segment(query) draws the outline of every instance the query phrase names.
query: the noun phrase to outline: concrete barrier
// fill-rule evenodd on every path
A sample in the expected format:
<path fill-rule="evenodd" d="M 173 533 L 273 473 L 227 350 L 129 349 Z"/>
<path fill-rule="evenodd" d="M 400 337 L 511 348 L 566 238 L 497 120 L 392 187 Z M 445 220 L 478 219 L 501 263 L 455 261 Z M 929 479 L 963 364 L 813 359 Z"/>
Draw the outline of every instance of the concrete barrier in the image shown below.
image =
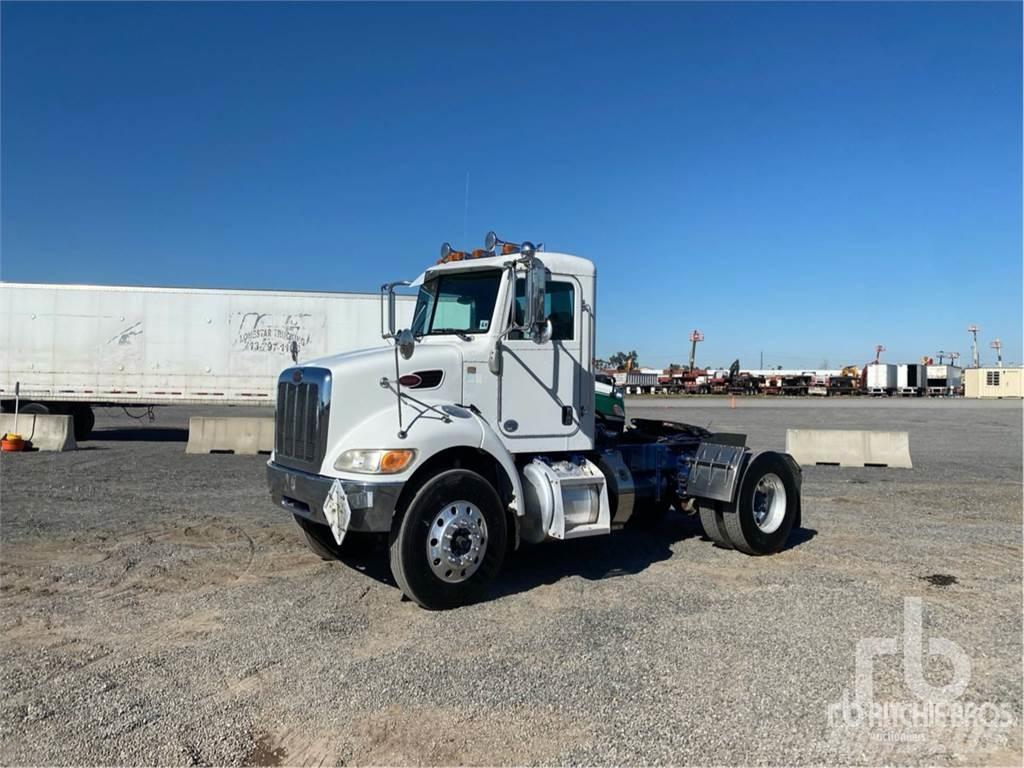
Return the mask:
<path fill-rule="evenodd" d="M 73 418 L 67 415 L 31 414 L 18 414 L 17 419 L 17 432 L 24 439 L 31 442 L 30 449 L 45 451 L 69 451 L 78 448 L 74 435 Z M 15 414 L 0 414 L 0 435 L 15 431 Z"/>
<path fill-rule="evenodd" d="M 857 467 L 870 466 L 900 468 L 912 468 L 908 432 L 851 430 L 813 430 L 791 429 L 787 431 L 786 449 L 800 465 L 837 465 L 843 467 Z"/>
<path fill-rule="evenodd" d="M 199 454 L 222 452 L 226 453 L 245 454 L 269 453 L 273 450 L 274 436 L 274 419 L 266 417 L 191 417 L 189 421 L 189 432 L 186 453 Z"/>

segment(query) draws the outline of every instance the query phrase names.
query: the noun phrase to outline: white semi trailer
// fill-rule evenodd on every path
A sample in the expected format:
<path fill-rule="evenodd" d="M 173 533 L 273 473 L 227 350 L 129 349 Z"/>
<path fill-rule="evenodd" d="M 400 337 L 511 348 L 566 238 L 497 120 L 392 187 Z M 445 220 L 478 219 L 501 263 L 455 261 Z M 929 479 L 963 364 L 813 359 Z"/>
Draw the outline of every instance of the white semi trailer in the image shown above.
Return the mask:
<path fill-rule="evenodd" d="M 381 323 L 379 300 L 375 294 L 0 283 L 0 404 L 6 411 L 14 406 L 15 384 L 19 382 L 23 411 L 73 415 L 77 439 L 86 439 L 93 425 L 93 406 L 144 406 L 178 404 L 274 405 L 277 377 L 283 366 L 339 350 L 350 351 L 379 344 Z M 408 323 L 414 302 L 411 297 L 397 303 L 398 317 Z"/>
<path fill-rule="evenodd" d="M 499 571 L 508 551 L 521 544 L 609 534 L 635 520 L 655 517 L 671 507 L 697 515 L 712 542 L 753 555 L 780 551 L 800 522 L 800 467 L 785 453 L 749 451 L 742 435 L 716 435 L 691 425 L 634 419 L 626 430 L 607 430 L 595 421 L 594 366 L 596 272 L 592 261 L 566 254 L 545 252 L 528 243 L 505 243 L 489 232 L 484 249 L 468 254 L 442 247 L 442 258 L 411 283 L 420 289 L 411 325 L 400 331 L 394 308 L 395 283 L 382 286 L 382 301 L 388 304 L 387 345 L 374 350 L 330 356 L 286 368 L 278 383 L 274 452 L 268 464 L 268 482 L 274 503 L 295 517 L 314 553 L 328 559 L 374 534 L 388 535 L 392 574 L 407 597 L 428 608 L 446 608 L 473 601 Z"/>

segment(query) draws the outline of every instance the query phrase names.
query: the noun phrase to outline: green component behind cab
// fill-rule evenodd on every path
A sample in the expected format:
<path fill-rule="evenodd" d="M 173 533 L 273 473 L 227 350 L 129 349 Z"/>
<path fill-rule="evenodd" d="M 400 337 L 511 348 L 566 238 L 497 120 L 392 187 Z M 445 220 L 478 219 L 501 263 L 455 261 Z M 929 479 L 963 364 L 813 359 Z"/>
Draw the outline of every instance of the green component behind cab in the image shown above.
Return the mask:
<path fill-rule="evenodd" d="M 611 432 L 621 433 L 625 426 L 625 416 L 624 397 L 621 388 L 617 387 L 611 377 L 599 373 L 595 377 L 595 419 Z"/>

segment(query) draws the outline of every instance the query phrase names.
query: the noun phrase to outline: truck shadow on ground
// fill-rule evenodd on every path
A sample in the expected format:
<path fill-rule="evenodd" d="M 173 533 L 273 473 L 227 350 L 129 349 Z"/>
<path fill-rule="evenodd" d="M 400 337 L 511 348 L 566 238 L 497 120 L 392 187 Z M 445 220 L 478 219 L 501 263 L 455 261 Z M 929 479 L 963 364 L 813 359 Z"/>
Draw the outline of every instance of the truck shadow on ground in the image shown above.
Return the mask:
<path fill-rule="evenodd" d="M 528 546 L 513 554 L 489 592 L 489 599 L 512 595 L 555 583 L 567 577 L 577 576 L 594 581 L 638 574 L 653 564 L 667 560 L 674 555 L 672 545 L 687 539 L 701 539 L 711 546 L 697 517 L 670 512 L 660 522 L 646 527 L 628 528 L 610 535 Z M 798 546 L 816 536 L 816 531 L 802 528 L 793 532 L 784 550 Z"/>
<path fill-rule="evenodd" d="M 687 539 L 701 539 L 709 546 L 713 545 L 705 535 L 697 517 L 678 514 L 672 510 L 658 523 L 645 527 L 627 528 L 608 536 L 598 536 L 559 542 L 552 541 L 536 545 L 525 545 L 508 557 L 501 572 L 484 597 L 484 601 L 510 596 L 555 583 L 567 577 L 577 576 L 593 581 L 638 574 L 653 564 L 669 559 L 674 555 L 672 545 Z M 389 567 L 385 542 L 381 540 L 374 551 L 342 557 L 343 564 L 389 586 L 397 586 Z M 818 535 L 815 529 L 801 528 L 793 531 L 783 551 L 802 545 Z"/>

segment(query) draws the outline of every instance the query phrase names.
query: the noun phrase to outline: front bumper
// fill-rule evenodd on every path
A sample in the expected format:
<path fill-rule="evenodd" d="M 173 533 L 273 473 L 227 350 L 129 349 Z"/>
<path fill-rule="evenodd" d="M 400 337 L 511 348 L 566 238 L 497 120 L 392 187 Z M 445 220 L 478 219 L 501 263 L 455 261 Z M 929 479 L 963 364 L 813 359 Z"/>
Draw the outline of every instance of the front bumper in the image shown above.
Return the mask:
<path fill-rule="evenodd" d="M 267 461 L 267 477 L 273 503 L 291 513 L 323 525 L 329 525 L 322 508 L 325 500 L 335 478 L 308 473 Z M 371 483 L 343 481 L 342 485 L 348 500 L 352 516 L 347 530 L 360 532 L 381 533 L 390 531 L 394 511 L 403 483 Z"/>

